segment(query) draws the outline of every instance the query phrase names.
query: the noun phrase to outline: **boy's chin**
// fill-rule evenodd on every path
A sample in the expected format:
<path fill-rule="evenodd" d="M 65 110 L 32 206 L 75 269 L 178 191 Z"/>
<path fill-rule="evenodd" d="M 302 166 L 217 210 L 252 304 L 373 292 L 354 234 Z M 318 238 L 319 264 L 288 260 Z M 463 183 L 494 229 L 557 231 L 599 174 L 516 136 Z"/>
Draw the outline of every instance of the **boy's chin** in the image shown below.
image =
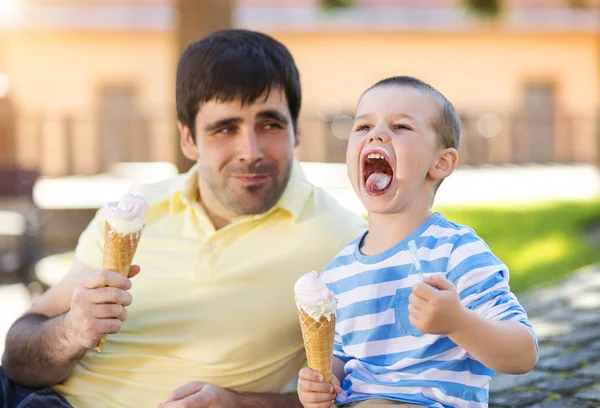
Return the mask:
<path fill-rule="evenodd" d="M 387 214 L 396 212 L 397 211 L 396 207 L 397 195 L 394 191 L 387 190 L 384 194 L 378 195 L 373 195 L 368 193 L 368 192 L 364 190 L 361 192 L 360 199 L 368 213 L 381 214 Z"/>

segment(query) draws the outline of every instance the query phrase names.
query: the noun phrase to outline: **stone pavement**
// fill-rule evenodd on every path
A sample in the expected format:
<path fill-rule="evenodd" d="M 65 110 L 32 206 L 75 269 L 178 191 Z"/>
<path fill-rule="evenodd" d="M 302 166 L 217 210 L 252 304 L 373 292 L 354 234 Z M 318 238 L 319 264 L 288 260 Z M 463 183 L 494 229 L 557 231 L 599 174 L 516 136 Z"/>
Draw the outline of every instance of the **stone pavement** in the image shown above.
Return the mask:
<path fill-rule="evenodd" d="M 532 372 L 519 376 L 498 374 L 490 384 L 490 408 L 524 407 L 531 408 L 583 408 L 600 407 L 600 266 L 585 268 L 560 283 L 544 289 L 539 289 L 519 298 L 528 313 L 540 341 L 540 356 L 537 364 Z"/>

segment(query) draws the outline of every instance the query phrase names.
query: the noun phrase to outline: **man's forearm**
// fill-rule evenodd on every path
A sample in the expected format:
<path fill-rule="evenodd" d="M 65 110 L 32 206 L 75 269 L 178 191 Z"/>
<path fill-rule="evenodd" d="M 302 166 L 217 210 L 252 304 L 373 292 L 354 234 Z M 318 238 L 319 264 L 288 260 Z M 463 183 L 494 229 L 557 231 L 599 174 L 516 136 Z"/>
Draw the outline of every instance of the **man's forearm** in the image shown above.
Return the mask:
<path fill-rule="evenodd" d="M 242 393 L 238 394 L 238 402 L 235 406 L 235 408 L 301 408 L 303 407 L 299 400 L 297 393 L 278 394 L 262 394 Z"/>
<path fill-rule="evenodd" d="M 37 314 L 27 314 L 15 322 L 7 334 L 6 346 L 2 361 L 3 368 L 7 378 L 21 385 L 32 387 L 45 387 L 59 383 L 68 377 L 77 361 L 85 353 L 85 349 L 75 344 L 68 334 L 65 314 L 51 318 Z"/>
<path fill-rule="evenodd" d="M 449 336 L 451 340 L 474 356 L 479 361 L 491 369 L 500 372 L 510 374 L 522 374 L 531 370 L 537 359 L 534 337 L 528 329 L 520 323 L 515 321 L 494 321 L 484 318 L 472 311 L 466 310 L 463 322 L 457 331 Z"/>

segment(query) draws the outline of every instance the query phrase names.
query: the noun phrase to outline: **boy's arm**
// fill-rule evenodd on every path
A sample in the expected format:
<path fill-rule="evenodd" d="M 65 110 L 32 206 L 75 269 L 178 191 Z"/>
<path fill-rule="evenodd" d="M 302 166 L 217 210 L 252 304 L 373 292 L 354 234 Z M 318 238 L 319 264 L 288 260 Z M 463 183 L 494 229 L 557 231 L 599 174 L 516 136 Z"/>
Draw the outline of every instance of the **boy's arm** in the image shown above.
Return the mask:
<path fill-rule="evenodd" d="M 523 374 L 529 372 L 537 362 L 537 347 L 535 339 L 532 333 L 522 322 L 511 320 L 492 320 L 464 307 L 461 303 L 455 286 L 448 280 L 439 275 L 425 279 L 425 283 L 415 284 L 409 307 L 410 321 L 413 326 L 424 333 L 437 334 L 445 334 L 455 343 L 464 349 L 477 360 L 492 370 L 508 374 Z"/>
<path fill-rule="evenodd" d="M 337 357 L 333 357 L 332 369 L 332 373 L 339 381 L 341 385 L 344 382 L 345 374 L 344 368 L 345 364 L 342 360 Z"/>
<path fill-rule="evenodd" d="M 524 374 L 530 371 L 537 361 L 537 348 L 532 334 L 528 328 L 518 321 L 495 321 L 487 319 L 468 309 L 463 309 L 463 317 L 459 319 L 461 323 L 455 331 L 449 334 L 450 339 L 470 353 L 473 357 L 492 370 L 508 374 Z"/>
<path fill-rule="evenodd" d="M 537 339 L 524 310 L 510 290 L 508 283 L 508 270 L 504 264 L 492 254 L 486 244 L 474 234 L 466 233 L 454 245 L 448 259 L 447 275 L 439 274 L 425 280 L 425 284 L 415 285 L 409 308 L 413 325 L 423 332 L 447 335 L 454 342 L 463 348 L 481 363 L 496 371 L 514 374 L 528 372 L 535 365 L 538 355 Z"/>

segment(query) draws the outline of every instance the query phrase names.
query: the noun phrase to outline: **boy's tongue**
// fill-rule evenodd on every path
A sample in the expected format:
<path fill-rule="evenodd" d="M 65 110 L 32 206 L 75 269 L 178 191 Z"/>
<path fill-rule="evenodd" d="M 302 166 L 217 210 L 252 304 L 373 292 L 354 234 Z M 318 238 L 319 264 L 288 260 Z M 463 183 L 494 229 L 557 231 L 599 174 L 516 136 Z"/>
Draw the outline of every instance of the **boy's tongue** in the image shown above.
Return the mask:
<path fill-rule="evenodd" d="M 366 187 L 368 191 L 375 193 L 379 192 L 383 190 L 388 187 L 388 186 L 391 181 L 391 176 L 385 173 L 376 172 L 376 173 L 371 174 L 368 178 L 366 182 Z"/>

